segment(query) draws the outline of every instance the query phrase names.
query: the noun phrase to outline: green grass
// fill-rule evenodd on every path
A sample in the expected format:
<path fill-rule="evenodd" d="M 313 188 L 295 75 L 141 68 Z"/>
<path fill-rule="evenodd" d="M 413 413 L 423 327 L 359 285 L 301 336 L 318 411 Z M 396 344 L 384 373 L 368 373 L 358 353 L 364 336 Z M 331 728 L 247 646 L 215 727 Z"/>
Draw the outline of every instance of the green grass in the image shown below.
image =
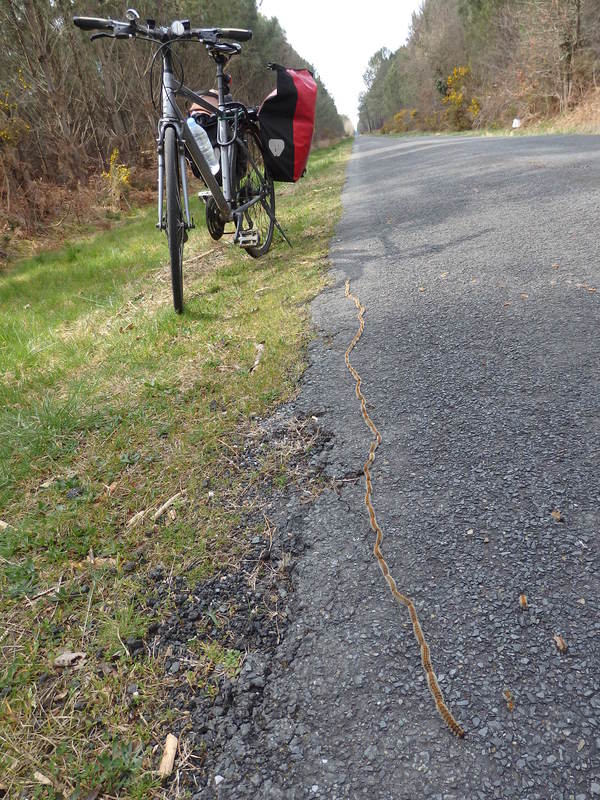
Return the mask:
<path fill-rule="evenodd" d="M 278 216 L 295 247 L 291 250 L 277 237 L 271 254 L 256 262 L 236 247 L 212 242 L 202 226 L 190 236 L 184 258 L 185 313 L 178 317 L 172 309 L 166 241 L 154 228 L 154 208 L 137 212 L 117 229 L 65 243 L 64 248 L 17 263 L 0 276 L 0 572 L 0 793 L 50 798 L 84 796 L 96 789 L 116 797 L 162 797 L 155 773 L 160 753 L 151 753 L 169 720 L 163 700 L 167 683 L 161 657 L 131 660 L 125 642 L 145 633 L 151 617 L 141 603 L 148 569 L 160 561 L 175 575 L 208 576 L 244 549 L 237 530 L 245 510 L 242 489 L 258 476 L 237 471 L 233 454 L 257 416 L 263 416 L 293 392 L 304 367 L 303 346 L 309 337 L 306 304 L 325 283 L 328 245 L 339 211 L 349 142 L 313 154 L 307 178 L 296 185 L 278 186 Z M 193 642 L 201 669 L 236 674 L 242 655 L 205 640 Z M 54 668 L 54 658 L 65 650 L 86 652 L 88 658 L 80 670 Z M 153 523 L 153 511 L 180 491 L 171 511 Z M 124 690 L 133 680 L 141 686 L 133 707 Z M 265 345 L 259 366 L 252 370 L 259 343 Z M 287 477 L 278 465 L 276 484 L 284 486 Z M 52 785 L 33 777 L 39 771 Z"/>
<path fill-rule="evenodd" d="M 515 129 L 511 127 L 492 127 L 461 131 L 420 131 L 392 132 L 384 134 L 379 132 L 374 132 L 370 135 L 394 138 L 446 137 L 505 137 L 509 136 L 522 137 L 544 135 L 589 135 L 598 133 L 598 124 L 593 120 L 587 123 L 569 121 L 568 117 L 558 116 L 531 123 Z"/>

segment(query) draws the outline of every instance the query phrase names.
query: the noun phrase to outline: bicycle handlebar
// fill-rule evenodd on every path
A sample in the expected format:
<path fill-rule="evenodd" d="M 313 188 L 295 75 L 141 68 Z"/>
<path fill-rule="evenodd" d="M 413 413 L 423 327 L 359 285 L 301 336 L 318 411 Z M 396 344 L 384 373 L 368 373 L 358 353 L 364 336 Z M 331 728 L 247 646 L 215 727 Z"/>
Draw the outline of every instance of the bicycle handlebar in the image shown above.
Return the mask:
<path fill-rule="evenodd" d="M 240 42 L 249 41 L 252 37 L 252 31 L 250 30 L 229 28 L 225 28 L 221 29 L 216 29 L 218 38 L 225 38 Z"/>
<path fill-rule="evenodd" d="M 189 27 L 189 21 L 183 22 L 184 32 L 180 34 L 173 32 L 172 26 L 168 28 L 157 26 L 152 20 L 147 20 L 146 24 L 140 24 L 136 19 L 130 22 L 99 18 L 74 16 L 73 23 L 82 30 L 89 30 L 112 31 L 116 38 L 134 37 L 138 34 L 160 42 L 184 40 L 196 40 L 209 44 L 215 44 L 218 39 L 230 39 L 241 42 L 248 41 L 252 38 L 252 30 L 228 28 L 211 28 L 205 29 Z"/>
<path fill-rule="evenodd" d="M 75 25 L 83 30 L 110 30 L 114 28 L 114 23 L 112 20 L 108 19 L 89 17 L 79 17 L 77 16 L 72 19 Z"/>

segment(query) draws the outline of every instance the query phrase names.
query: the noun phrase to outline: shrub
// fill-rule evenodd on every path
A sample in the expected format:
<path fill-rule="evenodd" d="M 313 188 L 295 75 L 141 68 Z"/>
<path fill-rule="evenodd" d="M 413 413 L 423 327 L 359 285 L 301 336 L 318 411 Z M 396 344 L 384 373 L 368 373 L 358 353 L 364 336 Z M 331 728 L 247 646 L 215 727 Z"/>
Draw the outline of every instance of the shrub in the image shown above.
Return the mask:
<path fill-rule="evenodd" d="M 114 148 L 111 154 L 108 171 L 102 173 L 102 177 L 105 181 L 107 190 L 108 200 L 111 211 L 119 211 L 130 184 L 131 171 L 126 165 L 118 163 L 119 157 L 119 152 L 118 148 Z"/>
<path fill-rule="evenodd" d="M 480 107 L 477 98 L 470 96 L 470 88 L 471 68 L 465 64 L 455 67 L 446 79 L 446 92 L 442 100 L 446 108 L 446 116 L 449 126 L 457 130 L 466 130 L 472 128 L 474 123 L 480 112 Z"/>

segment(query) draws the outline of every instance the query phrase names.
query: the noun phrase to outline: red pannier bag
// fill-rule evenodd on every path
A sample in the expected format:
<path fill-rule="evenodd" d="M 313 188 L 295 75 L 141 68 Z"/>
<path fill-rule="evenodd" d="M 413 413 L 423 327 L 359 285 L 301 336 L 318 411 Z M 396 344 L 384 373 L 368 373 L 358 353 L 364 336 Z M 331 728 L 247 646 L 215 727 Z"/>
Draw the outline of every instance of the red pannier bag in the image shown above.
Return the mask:
<path fill-rule="evenodd" d="M 310 151 L 313 136 L 317 90 L 316 81 L 309 70 L 287 68 L 277 64 L 269 64 L 270 68 L 277 72 L 277 87 L 263 102 L 259 108 L 258 117 L 261 137 L 264 148 L 265 163 L 274 181 L 295 182 L 304 174 Z"/>

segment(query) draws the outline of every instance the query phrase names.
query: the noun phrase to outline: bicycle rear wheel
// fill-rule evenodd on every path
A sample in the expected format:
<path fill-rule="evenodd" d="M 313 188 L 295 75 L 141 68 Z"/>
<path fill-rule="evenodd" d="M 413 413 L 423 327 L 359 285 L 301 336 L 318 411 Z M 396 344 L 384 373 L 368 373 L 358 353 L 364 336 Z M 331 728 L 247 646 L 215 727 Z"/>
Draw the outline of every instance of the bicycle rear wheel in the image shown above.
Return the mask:
<path fill-rule="evenodd" d="M 182 276 L 183 246 L 186 239 L 186 233 L 182 209 L 179 166 L 179 154 L 175 128 L 169 127 L 165 130 L 164 145 L 166 196 L 166 230 L 169 249 L 171 273 L 171 279 L 174 309 L 178 314 L 183 312 L 183 280 Z"/>
<path fill-rule="evenodd" d="M 261 141 L 258 132 L 254 126 L 249 125 L 243 130 L 242 139 L 246 146 L 247 152 L 239 145 L 237 151 L 238 165 L 238 176 L 236 198 L 237 204 L 241 205 L 256 197 L 261 198 L 244 212 L 244 219 L 249 228 L 255 229 L 258 234 L 258 244 L 245 247 L 246 251 L 254 258 L 258 258 L 267 253 L 271 246 L 274 228 L 275 210 L 275 197 L 273 181 L 264 162 Z"/>

